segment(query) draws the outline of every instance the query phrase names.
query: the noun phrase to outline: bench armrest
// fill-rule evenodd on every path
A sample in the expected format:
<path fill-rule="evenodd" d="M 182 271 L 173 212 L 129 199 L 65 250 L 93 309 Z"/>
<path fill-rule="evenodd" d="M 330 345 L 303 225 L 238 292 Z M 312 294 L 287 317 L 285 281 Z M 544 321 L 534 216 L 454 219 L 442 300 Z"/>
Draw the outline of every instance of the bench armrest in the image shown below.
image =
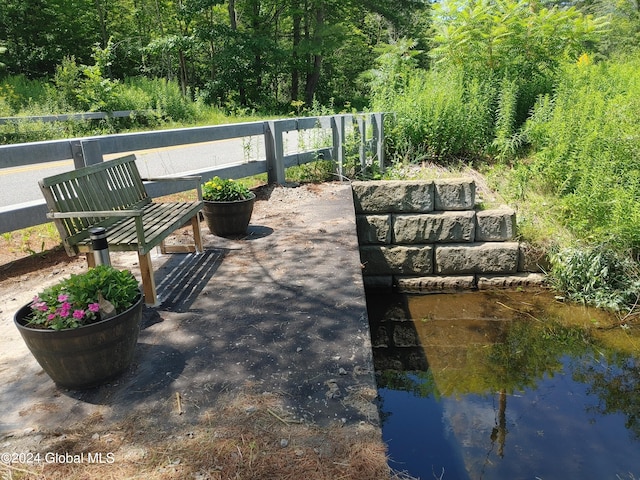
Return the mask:
<path fill-rule="evenodd" d="M 192 176 L 168 177 L 149 177 L 140 179 L 144 182 L 177 181 L 192 181 L 196 183 L 195 189 L 197 190 L 198 200 L 202 201 L 202 193 L 201 189 L 202 177 L 194 175 Z"/>
<path fill-rule="evenodd" d="M 128 218 L 133 217 L 135 221 L 136 232 L 139 242 L 144 245 L 146 242 L 143 224 L 142 220 L 143 212 L 142 210 L 111 210 L 107 211 L 73 212 L 51 212 L 47 213 L 47 217 L 52 219 L 75 218 L 106 217 L 117 217 Z"/>

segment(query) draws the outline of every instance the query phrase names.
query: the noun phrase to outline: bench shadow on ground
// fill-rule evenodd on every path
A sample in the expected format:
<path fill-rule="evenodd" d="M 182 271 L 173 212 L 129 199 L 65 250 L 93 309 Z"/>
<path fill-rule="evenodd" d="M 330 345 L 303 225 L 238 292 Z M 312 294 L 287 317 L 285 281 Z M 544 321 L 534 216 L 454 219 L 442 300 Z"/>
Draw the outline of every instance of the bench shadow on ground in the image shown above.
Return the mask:
<path fill-rule="evenodd" d="M 158 271 L 156 277 L 161 279 L 157 285 L 158 295 L 162 302 L 158 309 L 160 311 L 186 312 L 213 276 L 230 249 L 206 249 L 202 254 L 170 255 L 168 260 Z"/>
<path fill-rule="evenodd" d="M 182 313 L 187 312 L 195 300 L 211 279 L 225 258 L 231 250 L 230 248 L 207 248 L 202 254 L 170 255 L 168 261 L 157 271 L 157 278 L 161 279 L 157 286 L 157 292 L 162 301 L 157 310 Z M 273 228 L 261 225 L 250 225 L 247 234 L 236 238 L 244 240 L 257 240 L 273 234 Z"/>

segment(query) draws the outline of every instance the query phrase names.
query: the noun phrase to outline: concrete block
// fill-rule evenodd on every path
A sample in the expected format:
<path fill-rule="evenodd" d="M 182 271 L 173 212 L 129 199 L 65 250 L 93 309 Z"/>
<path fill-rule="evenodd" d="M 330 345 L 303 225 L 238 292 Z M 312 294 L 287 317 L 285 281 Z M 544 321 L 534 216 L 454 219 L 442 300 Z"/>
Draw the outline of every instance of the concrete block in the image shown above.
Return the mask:
<path fill-rule="evenodd" d="M 482 242 L 484 243 L 466 244 L 436 245 L 435 249 L 434 262 L 434 273 L 444 275 L 474 273 L 485 274 L 500 273 L 504 274 L 517 272 L 519 252 L 518 242 Z"/>
<path fill-rule="evenodd" d="M 364 266 L 363 275 L 391 275 L 395 274 L 414 275 L 425 275 L 433 272 L 433 247 L 429 245 L 413 246 L 380 246 L 370 245 L 360 247 L 361 262 Z"/>
<path fill-rule="evenodd" d="M 436 212 L 425 214 L 393 214 L 393 242 L 399 244 L 442 243 L 473 242 L 475 229 L 475 211 L 452 211 L 448 212 Z"/>
<path fill-rule="evenodd" d="M 356 221 L 358 240 L 361 245 L 372 244 L 390 244 L 392 238 L 391 215 L 387 214 L 388 215 L 356 215 Z"/>
<path fill-rule="evenodd" d="M 477 285 L 479 290 L 488 290 L 502 288 L 502 289 L 531 288 L 542 288 L 545 283 L 545 276 L 539 273 L 517 273 L 519 274 L 505 275 L 478 276 Z"/>
<path fill-rule="evenodd" d="M 419 347 L 389 348 L 385 347 L 381 348 L 376 348 L 374 356 L 374 363 L 375 369 L 380 371 L 385 370 L 426 371 L 429 367 L 423 348 Z"/>
<path fill-rule="evenodd" d="M 476 284 L 474 275 L 465 275 L 445 276 L 431 275 L 433 276 L 411 277 L 396 277 L 397 288 L 400 293 L 446 293 L 474 289 Z"/>
<path fill-rule="evenodd" d="M 516 232 L 516 215 L 515 210 L 508 208 L 496 209 L 476 212 L 476 220 L 477 226 L 475 236 L 476 241 L 480 242 L 489 241 L 508 241 L 514 239 Z"/>
<path fill-rule="evenodd" d="M 376 348 L 377 347 L 386 347 L 391 346 L 391 340 L 388 333 L 386 325 L 379 325 L 371 329 L 372 343 L 372 347 Z"/>
<path fill-rule="evenodd" d="M 434 210 L 434 187 L 433 182 L 427 181 L 366 181 L 352 183 L 354 202 L 356 213 L 416 212 L 429 212 Z"/>
<path fill-rule="evenodd" d="M 475 205 L 475 183 L 473 179 L 462 178 L 460 179 L 450 179 L 436 180 L 434 183 L 434 209 L 438 211 L 443 211 L 452 210 L 456 211 L 473 209 Z"/>

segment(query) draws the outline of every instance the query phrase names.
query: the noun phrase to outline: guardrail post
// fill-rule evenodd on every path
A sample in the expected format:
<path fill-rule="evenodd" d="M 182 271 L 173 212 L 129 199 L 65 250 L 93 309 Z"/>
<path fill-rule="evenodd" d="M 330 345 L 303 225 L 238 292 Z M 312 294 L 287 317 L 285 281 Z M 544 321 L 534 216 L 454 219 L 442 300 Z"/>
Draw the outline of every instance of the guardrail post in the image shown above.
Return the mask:
<path fill-rule="evenodd" d="M 91 140 L 79 140 L 70 142 L 73 156 L 74 166 L 76 169 L 95 164 L 100 163 L 103 161 L 102 151 L 98 140 L 93 139 Z"/>
<path fill-rule="evenodd" d="M 360 139 L 359 146 L 359 156 L 362 170 L 364 171 L 367 167 L 366 160 L 366 117 L 358 115 L 357 118 L 357 124 L 359 132 Z"/>
<path fill-rule="evenodd" d="M 282 134 L 283 132 L 278 122 L 274 121 L 269 121 L 264 124 L 265 149 L 267 164 L 268 183 L 273 183 L 282 184 L 286 183 L 284 161 L 284 151 Z"/>
<path fill-rule="evenodd" d="M 375 113 L 371 115 L 373 130 L 373 137 L 372 139 L 375 145 L 376 153 L 378 160 L 380 171 L 384 171 L 384 140 L 385 142 L 384 133 L 384 113 Z"/>
<path fill-rule="evenodd" d="M 333 157 L 338 165 L 338 172 L 340 180 L 343 180 L 344 145 L 345 131 L 345 120 L 343 115 L 336 115 L 332 116 L 331 129 L 332 127 L 333 148 Z"/>

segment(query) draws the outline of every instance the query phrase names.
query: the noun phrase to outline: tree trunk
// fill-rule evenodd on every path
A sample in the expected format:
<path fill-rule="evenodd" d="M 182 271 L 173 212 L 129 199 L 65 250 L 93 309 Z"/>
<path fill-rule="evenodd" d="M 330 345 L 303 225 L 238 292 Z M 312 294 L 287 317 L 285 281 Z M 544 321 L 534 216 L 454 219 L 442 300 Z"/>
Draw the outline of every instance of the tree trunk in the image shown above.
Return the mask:
<path fill-rule="evenodd" d="M 322 44 L 323 42 L 319 32 L 321 31 L 324 21 L 324 13 L 322 8 L 320 5 L 316 11 L 315 19 L 314 40 L 314 46 L 317 52 L 318 53 L 313 54 L 313 66 L 310 72 L 307 74 L 305 92 L 305 103 L 308 105 L 312 105 L 316 90 L 319 82 L 321 71 L 323 57 L 322 52 Z"/>
<path fill-rule="evenodd" d="M 298 52 L 301 39 L 301 24 L 302 16 L 300 12 L 300 5 L 298 0 L 293 0 L 293 30 L 292 34 L 293 38 L 292 53 L 291 91 L 291 101 L 298 100 L 300 76 L 299 65 L 299 57 Z"/>
<path fill-rule="evenodd" d="M 101 48 L 106 48 L 109 39 L 107 30 L 106 21 L 107 12 L 103 5 L 102 5 L 100 0 L 94 0 L 94 2 L 98 16 L 100 25 L 101 41 Z"/>
<path fill-rule="evenodd" d="M 229 0 L 228 5 L 229 18 L 230 22 L 230 26 L 233 31 L 237 31 L 237 15 L 235 7 L 235 0 Z"/>
<path fill-rule="evenodd" d="M 179 51 L 180 75 L 180 82 L 181 92 L 183 96 L 186 96 L 187 92 L 188 81 L 188 77 L 186 60 L 183 49 Z"/>

